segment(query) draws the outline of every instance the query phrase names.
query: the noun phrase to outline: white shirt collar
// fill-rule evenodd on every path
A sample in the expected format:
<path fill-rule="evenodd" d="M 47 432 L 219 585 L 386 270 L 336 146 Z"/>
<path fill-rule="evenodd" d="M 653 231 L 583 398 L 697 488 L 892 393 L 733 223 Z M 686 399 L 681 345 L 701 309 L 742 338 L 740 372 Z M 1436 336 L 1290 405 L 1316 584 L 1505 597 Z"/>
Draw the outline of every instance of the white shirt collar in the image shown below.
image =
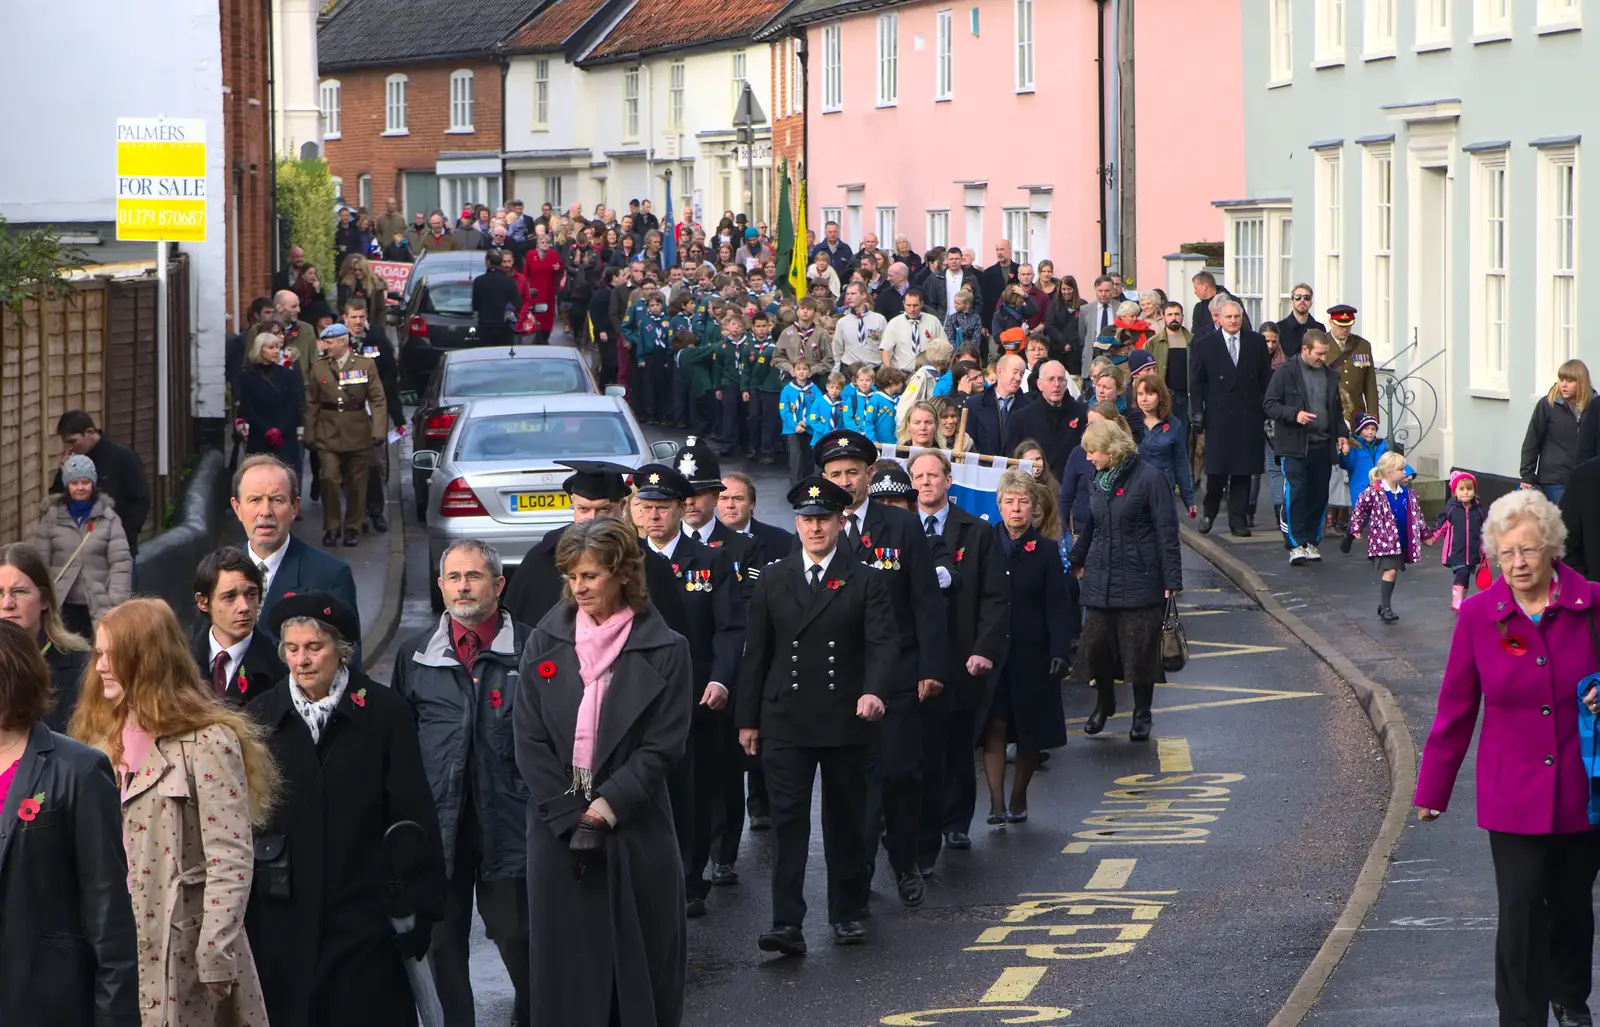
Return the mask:
<path fill-rule="evenodd" d="M 253 633 L 244 637 L 240 642 L 225 649 L 221 646 L 215 635 L 214 629 L 207 631 L 209 647 L 209 659 L 214 662 L 218 653 L 227 652 L 229 659 L 226 668 L 230 675 L 239 665 L 253 638 Z"/>
<path fill-rule="evenodd" d="M 714 516 L 699 528 L 692 528 L 685 522 L 683 526 L 685 532 L 705 544 L 710 545 L 711 535 L 717 523 Z"/>
<path fill-rule="evenodd" d="M 814 558 L 806 551 L 802 549 L 802 554 L 805 573 L 809 581 L 812 566 L 819 566 L 826 570 L 831 563 L 837 551 L 837 546 L 830 550 L 819 560 Z"/>
<path fill-rule="evenodd" d="M 653 551 L 669 559 L 672 557 L 679 539 L 682 535 L 681 531 L 678 536 L 674 536 L 668 540 L 663 544 L 658 544 L 654 539 L 646 538 L 647 543 Z"/>
<path fill-rule="evenodd" d="M 918 506 L 917 513 L 920 521 L 924 526 L 929 515 L 935 518 L 937 530 L 942 534 L 950 509 L 950 503 L 947 499 L 937 511 L 927 511 Z"/>
<path fill-rule="evenodd" d="M 864 531 L 870 503 L 870 498 L 863 501 L 860 507 L 853 511 L 847 509 L 844 513 L 846 530 L 848 530 L 849 521 L 848 518 L 853 515 L 857 518 L 857 523 L 859 528 Z"/>
<path fill-rule="evenodd" d="M 273 553 L 263 558 L 252 549 L 247 549 L 250 558 L 259 565 L 264 565 L 263 572 L 262 593 L 264 598 L 270 589 L 273 580 L 284 559 L 293 539 L 289 539 Z"/>

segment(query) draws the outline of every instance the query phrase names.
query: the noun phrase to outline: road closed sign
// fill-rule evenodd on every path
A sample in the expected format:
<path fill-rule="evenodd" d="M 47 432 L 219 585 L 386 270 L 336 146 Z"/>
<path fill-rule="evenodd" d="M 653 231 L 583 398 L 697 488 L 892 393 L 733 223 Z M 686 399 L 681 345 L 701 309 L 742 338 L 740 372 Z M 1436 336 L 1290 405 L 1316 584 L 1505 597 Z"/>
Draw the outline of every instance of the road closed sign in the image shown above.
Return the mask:
<path fill-rule="evenodd" d="M 117 239 L 127 241 L 203 242 L 206 238 L 207 166 L 205 123 L 202 119 L 122 118 L 116 122 L 116 203 Z"/>

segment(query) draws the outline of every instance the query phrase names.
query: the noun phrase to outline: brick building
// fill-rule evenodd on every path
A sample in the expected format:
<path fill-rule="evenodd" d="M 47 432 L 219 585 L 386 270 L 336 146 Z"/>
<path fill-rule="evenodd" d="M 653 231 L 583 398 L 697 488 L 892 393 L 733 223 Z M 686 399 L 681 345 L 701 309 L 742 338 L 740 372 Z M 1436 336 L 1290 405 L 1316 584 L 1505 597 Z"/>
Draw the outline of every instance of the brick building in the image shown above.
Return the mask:
<path fill-rule="evenodd" d="M 502 104 L 504 69 L 495 46 L 548 0 L 482 0 L 466 10 L 455 0 L 345 0 L 318 32 L 320 91 L 326 157 L 345 201 L 379 212 L 393 196 L 407 215 L 439 208 L 458 215 L 464 204 L 481 202 L 492 207 L 502 203 Z"/>
<path fill-rule="evenodd" d="M 769 113 L 771 120 L 773 179 L 772 209 L 776 211 L 781 194 L 783 171 L 786 163 L 790 189 L 791 217 L 795 217 L 798 226 L 799 183 L 805 179 L 806 152 L 805 139 L 806 126 L 805 105 L 807 58 L 803 33 L 792 35 L 780 30 L 781 16 L 756 33 L 755 39 L 770 43 L 771 83 Z M 778 214 L 774 214 L 772 229 L 776 234 Z M 811 231 L 820 233 L 820 226 L 807 225 Z"/>
<path fill-rule="evenodd" d="M 239 332 L 250 299 L 269 291 L 274 257 L 274 170 L 271 104 L 267 57 L 271 31 L 270 0 L 221 0 L 220 20 L 223 97 L 222 110 L 226 159 L 226 202 L 229 237 L 226 271 L 226 307 L 229 332 Z"/>

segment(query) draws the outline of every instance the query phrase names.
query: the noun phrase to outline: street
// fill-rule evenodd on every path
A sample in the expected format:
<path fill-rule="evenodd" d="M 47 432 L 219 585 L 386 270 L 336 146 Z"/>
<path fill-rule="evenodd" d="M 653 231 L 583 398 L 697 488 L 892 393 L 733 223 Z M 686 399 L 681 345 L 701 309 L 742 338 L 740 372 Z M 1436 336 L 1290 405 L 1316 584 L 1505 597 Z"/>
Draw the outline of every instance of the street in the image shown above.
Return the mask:
<path fill-rule="evenodd" d="M 1122 711 L 1096 739 L 1075 733 L 1033 782 L 1028 823 L 999 829 L 985 826 L 982 782 L 971 851 L 947 853 L 932 875 L 923 907 L 902 909 L 881 857 L 865 948 L 837 949 L 826 940 L 821 830 L 814 825 L 808 879 L 810 955 L 781 961 L 759 952 L 754 942 L 769 920 L 770 833 L 745 834 L 736 886 L 713 889 L 708 917 L 689 922 L 690 972 L 685 1022 L 750 1025 L 805 1023 L 898 1025 L 1030 1023 L 1235 1025 L 1267 1023 L 1286 997 L 1343 907 L 1380 820 L 1388 784 L 1381 752 L 1358 705 L 1324 666 L 1221 575 L 1185 549 L 1182 611 L 1194 655 L 1189 666 L 1156 692 L 1155 735 L 1150 744 L 1129 744 L 1126 690 L 1119 698 Z M 386 681 L 397 647 L 429 625 L 427 548 L 407 493 L 407 572 L 402 622 L 395 642 L 373 670 Z M 483 1024 L 510 1023 L 510 986 L 480 926 L 474 938 L 474 985 Z M 758 486 L 757 518 L 788 526 L 782 472 L 733 461 L 722 469 L 749 472 Z M 1090 689 L 1069 684 L 1066 710 L 1072 728 L 1093 708 Z"/>

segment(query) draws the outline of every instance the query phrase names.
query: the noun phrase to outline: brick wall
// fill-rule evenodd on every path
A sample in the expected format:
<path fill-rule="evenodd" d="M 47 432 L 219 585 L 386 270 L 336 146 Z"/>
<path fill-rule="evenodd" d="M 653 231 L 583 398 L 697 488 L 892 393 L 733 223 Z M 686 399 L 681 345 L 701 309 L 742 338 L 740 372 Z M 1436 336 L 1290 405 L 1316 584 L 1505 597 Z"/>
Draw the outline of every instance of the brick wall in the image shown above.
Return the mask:
<path fill-rule="evenodd" d="M 803 83 L 793 81 L 789 59 L 791 41 L 786 36 L 769 48 L 772 64 L 772 93 L 770 109 L 773 113 L 772 136 L 774 174 L 772 178 L 773 187 L 772 208 L 776 213 L 781 187 L 781 169 L 787 160 L 790 178 L 791 214 L 798 226 L 798 184 L 803 174 L 805 123 L 804 112 L 794 112 L 789 94 L 791 90 L 803 91 Z M 772 231 L 777 232 L 778 217 L 775 212 L 772 222 Z"/>
<path fill-rule="evenodd" d="M 241 296 L 234 300 L 234 246 L 227 247 L 226 307 L 229 333 L 240 329 L 231 322 L 236 305 L 245 319 L 250 299 L 268 293 L 271 281 L 273 230 L 271 122 L 269 87 L 270 0 L 220 0 L 224 129 L 227 164 L 225 224 L 239 232 L 237 279 Z M 233 225 L 235 199 L 239 209 L 237 226 Z"/>
<path fill-rule="evenodd" d="M 455 61 L 361 69 L 326 70 L 320 80 L 338 79 L 341 87 L 340 138 L 326 140 L 326 151 L 332 175 L 342 180 L 347 202 L 357 203 L 359 177 L 371 174 L 373 211 L 380 214 L 389 196 L 400 197 L 400 172 L 432 170 L 440 152 L 500 151 L 502 147 L 502 71 L 494 61 Z M 465 68 L 475 73 L 473 133 L 449 133 L 450 75 Z M 394 74 L 407 74 L 408 135 L 385 137 L 386 82 Z"/>

